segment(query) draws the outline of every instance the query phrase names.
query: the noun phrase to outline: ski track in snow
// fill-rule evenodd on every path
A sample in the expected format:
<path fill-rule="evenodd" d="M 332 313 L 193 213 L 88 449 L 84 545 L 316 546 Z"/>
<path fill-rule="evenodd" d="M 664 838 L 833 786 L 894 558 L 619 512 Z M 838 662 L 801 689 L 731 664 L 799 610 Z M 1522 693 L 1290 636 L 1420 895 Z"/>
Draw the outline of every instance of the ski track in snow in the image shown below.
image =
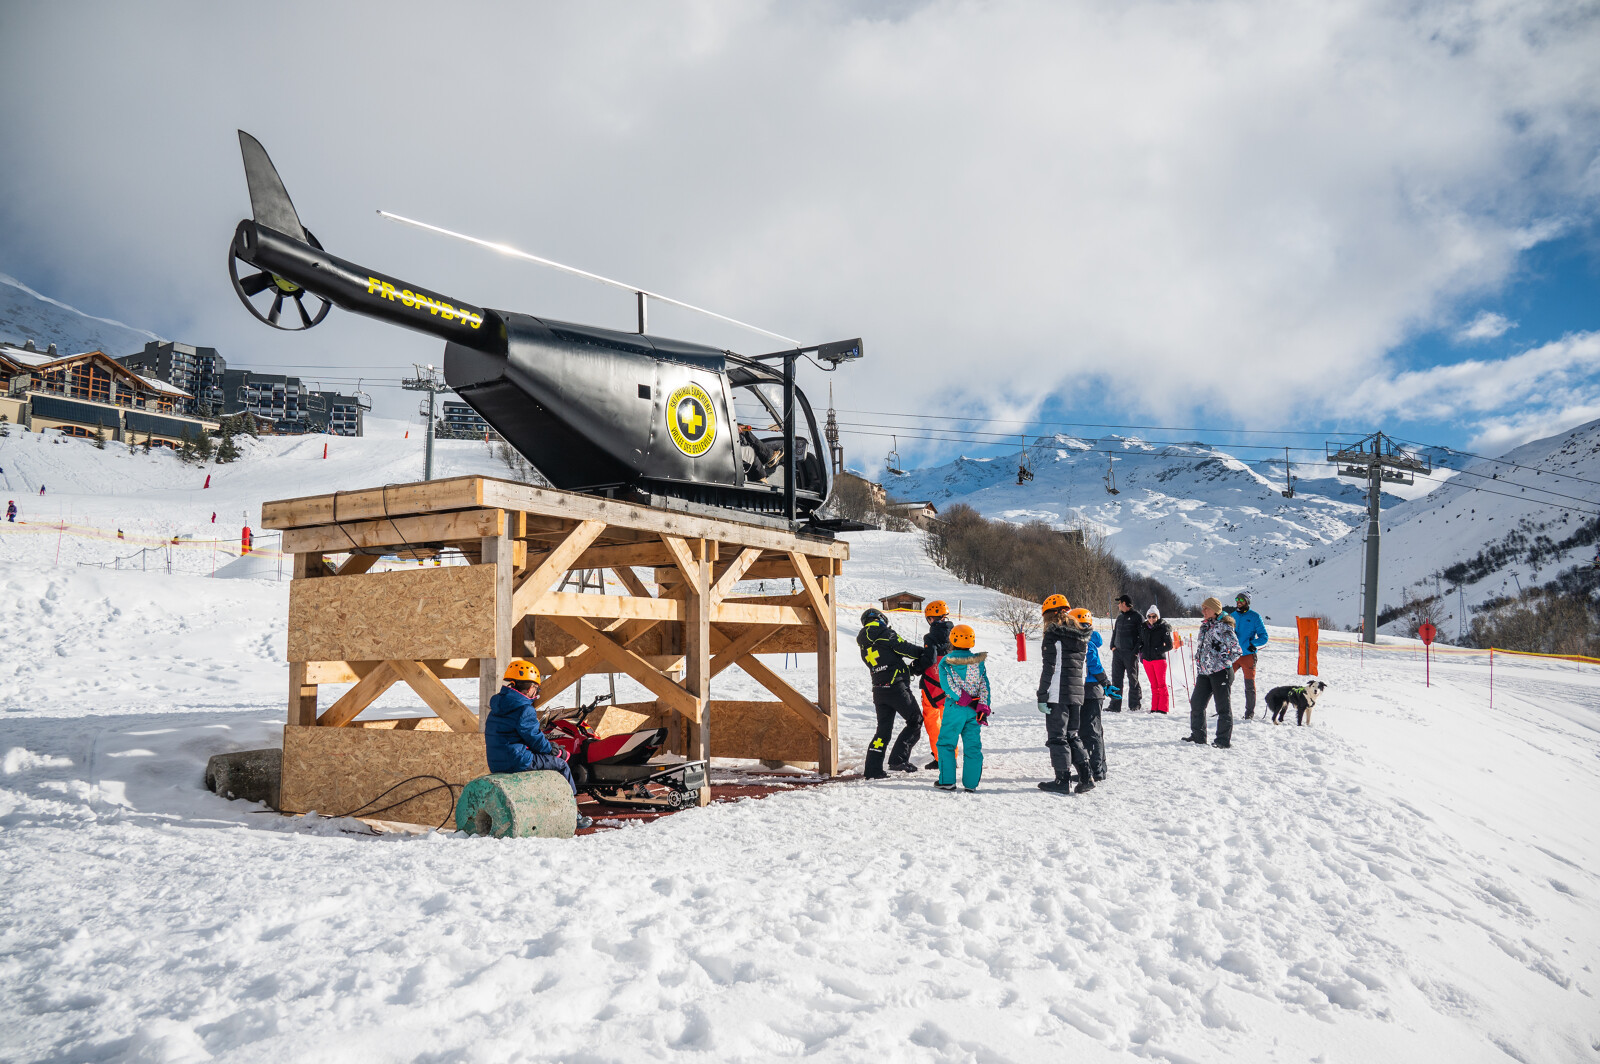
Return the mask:
<path fill-rule="evenodd" d="M 857 767 L 873 728 L 869 688 L 852 646 L 856 611 L 879 596 L 908 587 L 946 598 L 978 626 L 997 692 L 978 795 L 935 793 L 926 771 L 881 783 L 847 782 L 680 814 L 659 822 L 567 841 L 373 836 L 357 821 L 279 816 L 205 793 L 199 777 L 211 752 L 273 744 L 282 719 L 284 584 L 51 566 L 52 542 L 0 532 L 0 616 L 9 646 L 0 668 L 0 1010 L 0 1060 L 576 1061 L 821 1059 L 874 1061 L 1245 1060 L 1592 1061 L 1600 1051 L 1593 966 L 1600 959 L 1596 760 L 1600 753 L 1600 673 L 1571 666 L 1496 662 L 1492 712 L 1484 665 L 1436 660 L 1429 689 L 1414 658 L 1325 647 L 1322 673 L 1331 685 L 1308 729 L 1239 721 L 1231 752 L 1187 746 L 1183 680 L 1172 716 L 1106 715 L 1110 780 L 1087 796 L 1043 795 L 1043 722 L 1032 706 L 1037 664 L 1018 664 L 999 626 L 982 618 L 997 596 L 934 569 L 915 535 L 860 534 L 840 589 L 842 737 L 847 768 Z M 169 462 L 127 493 L 149 499 L 143 519 L 178 527 L 223 501 L 236 511 L 282 495 L 281 455 L 265 454 L 195 506 L 158 481 L 192 474 Z M 1261 688 L 1289 679 L 1292 633 L 1273 627 Z M 748 697 L 754 685 L 731 672 L 716 680 L 717 697 Z M 64 444 L 51 454 L 63 486 L 80 477 Z M 86 494 L 68 500 L 85 512 L 131 503 Z M 401 692 L 386 696 L 384 712 L 422 707 Z M 804 691 L 813 678 L 767 657 Z M 117 545 L 85 542 L 75 549 L 108 557 Z"/>

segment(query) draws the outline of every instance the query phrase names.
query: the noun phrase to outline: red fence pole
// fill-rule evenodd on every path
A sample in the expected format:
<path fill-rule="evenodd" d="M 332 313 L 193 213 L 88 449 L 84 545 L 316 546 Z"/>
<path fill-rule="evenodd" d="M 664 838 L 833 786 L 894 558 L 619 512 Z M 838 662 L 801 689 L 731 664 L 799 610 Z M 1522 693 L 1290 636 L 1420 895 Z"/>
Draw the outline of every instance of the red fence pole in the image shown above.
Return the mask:
<path fill-rule="evenodd" d="M 1491 647 L 1489 654 L 1490 661 L 1489 676 L 1490 707 L 1492 710 L 1494 703 L 1494 689 L 1493 676 L 1494 654 L 1494 648 Z"/>

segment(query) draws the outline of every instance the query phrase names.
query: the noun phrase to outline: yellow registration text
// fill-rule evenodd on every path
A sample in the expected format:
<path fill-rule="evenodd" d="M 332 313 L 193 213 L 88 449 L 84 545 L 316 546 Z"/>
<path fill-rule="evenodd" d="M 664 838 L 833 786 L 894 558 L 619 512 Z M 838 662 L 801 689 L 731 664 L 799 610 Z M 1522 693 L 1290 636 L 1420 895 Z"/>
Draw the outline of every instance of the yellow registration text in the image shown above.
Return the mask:
<path fill-rule="evenodd" d="M 392 301 L 397 300 L 409 307 L 428 310 L 433 315 L 441 316 L 448 321 L 458 320 L 474 329 L 480 328 L 483 320 L 481 315 L 408 289 L 398 289 L 391 283 L 376 277 L 368 276 L 368 295 L 377 295 Z"/>

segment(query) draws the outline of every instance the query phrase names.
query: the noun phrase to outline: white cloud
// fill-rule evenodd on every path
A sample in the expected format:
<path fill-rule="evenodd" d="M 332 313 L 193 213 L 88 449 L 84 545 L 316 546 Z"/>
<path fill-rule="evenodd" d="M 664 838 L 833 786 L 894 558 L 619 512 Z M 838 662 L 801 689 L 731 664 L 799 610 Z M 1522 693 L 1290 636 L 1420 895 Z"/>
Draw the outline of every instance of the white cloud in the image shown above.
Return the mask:
<path fill-rule="evenodd" d="M 309 335 L 269 333 L 235 304 L 221 264 L 233 223 L 248 209 L 232 130 L 240 125 L 262 136 L 306 221 L 332 251 L 478 303 L 628 328 L 633 306 L 625 297 L 375 220 L 379 206 L 600 271 L 808 340 L 864 335 L 869 358 L 835 377 L 841 407 L 1028 412 L 1053 392 L 1118 411 L 1258 420 L 1386 373 L 1386 353 L 1420 329 L 1447 327 L 1460 301 L 1496 290 L 1530 242 L 1591 209 L 1600 132 L 1600 19 L 1582 3 L 1099 0 L 1077 3 L 947 1 L 897 5 L 893 19 L 850 6 L 714 3 L 479 7 L 441 27 L 433 6 L 279 5 L 271 21 L 244 7 L 0 6 L 0 35 L 48 76 L 13 79 L 0 102 L 0 133 L 11 148 L 0 212 L 0 264 L 61 299 L 165 334 L 214 345 L 242 363 L 400 365 L 437 359 L 436 343 L 339 313 Z M 663 332 L 755 348 L 761 341 L 664 308 L 654 317 Z"/>
<path fill-rule="evenodd" d="M 1517 323 L 1500 314 L 1484 310 L 1479 312 L 1477 316 L 1455 333 L 1455 337 L 1458 342 L 1469 342 L 1497 338 L 1503 335 L 1509 330 L 1516 327 Z"/>

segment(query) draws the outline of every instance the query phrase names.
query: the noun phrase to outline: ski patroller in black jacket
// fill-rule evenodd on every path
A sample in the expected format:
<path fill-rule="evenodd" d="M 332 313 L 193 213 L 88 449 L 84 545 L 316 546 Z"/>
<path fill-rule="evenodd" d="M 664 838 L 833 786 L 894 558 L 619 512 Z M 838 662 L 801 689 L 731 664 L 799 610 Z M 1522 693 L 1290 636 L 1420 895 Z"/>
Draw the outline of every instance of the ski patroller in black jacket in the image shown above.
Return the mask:
<path fill-rule="evenodd" d="M 874 687 L 888 687 L 909 677 L 912 664 L 919 660 L 924 649 L 900 637 L 891 627 L 882 624 L 864 625 L 856 638 L 864 664 L 869 668 Z"/>
<path fill-rule="evenodd" d="M 1065 624 L 1047 626 L 1043 635 L 1041 647 L 1042 671 L 1037 696 L 1038 702 L 1073 705 L 1082 705 L 1084 701 L 1085 670 L 1089 635 L 1093 630 L 1092 625 L 1080 626 L 1069 620 Z"/>
<path fill-rule="evenodd" d="M 1131 610 L 1117 613 L 1113 623 L 1111 646 L 1113 653 L 1129 653 L 1138 651 L 1141 646 L 1140 630 L 1143 626 L 1143 618 Z"/>
<path fill-rule="evenodd" d="M 954 626 L 948 618 L 937 618 L 929 622 L 929 630 L 923 639 L 923 652 L 916 664 L 919 671 L 925 671 L 936 666 L 941 658 L 950 652 L 950 634 Z"/>
<path fill-rule="evenodd" d="M 1164 620 L 1158 620 L 1155 625 L 1141 624 L 1139 631 L 1139 645 L 1141 660 L 1150 661 L 1161 660 L 1173 647 L 1171 624 Z"/>

